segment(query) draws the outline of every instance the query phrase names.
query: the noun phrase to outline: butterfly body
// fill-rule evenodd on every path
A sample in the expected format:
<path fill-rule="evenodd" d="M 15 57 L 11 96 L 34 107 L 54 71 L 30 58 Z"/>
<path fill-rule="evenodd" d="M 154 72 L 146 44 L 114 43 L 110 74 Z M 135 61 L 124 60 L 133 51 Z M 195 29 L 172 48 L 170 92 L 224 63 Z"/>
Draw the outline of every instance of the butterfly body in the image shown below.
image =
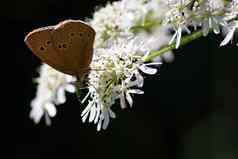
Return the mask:
<path fill-rule="evenodd" d="M 76 76 L 80 76 L 89 70 L 89 66 L 91 62 L 93 54 L 93 45 L 95 37 L 95 32 L 93 28 L 83 22 L 79 20 L 66 20 L 54 26 L 50 26 L 41 28 L 34 30 L 27 35 L 25 39 L 26 44 L 35 55 L 41 59 L 41 60 L 57 70 L 64 73 Z"/>

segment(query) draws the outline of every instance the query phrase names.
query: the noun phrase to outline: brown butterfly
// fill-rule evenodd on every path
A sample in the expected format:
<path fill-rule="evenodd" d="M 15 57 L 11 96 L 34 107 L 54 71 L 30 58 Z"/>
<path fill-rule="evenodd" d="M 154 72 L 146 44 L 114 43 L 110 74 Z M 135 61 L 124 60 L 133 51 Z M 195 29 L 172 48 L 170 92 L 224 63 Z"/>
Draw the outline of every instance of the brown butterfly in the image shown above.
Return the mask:
<path fill-rule="evenodd" d="M 90 63 L 91 63 L 93 52 L 93 46 L 95 37 L 95 33 L 94 29 L 85 23 L 79 20 L 66 20 L 54 26 L 50 26 L 36 29 L 29 33 L 25 38 L 25 42 L 32 52 L 43 61 L 55 69 L 66 74 L 73 75 L 78 77 L 88 72 Z"/>

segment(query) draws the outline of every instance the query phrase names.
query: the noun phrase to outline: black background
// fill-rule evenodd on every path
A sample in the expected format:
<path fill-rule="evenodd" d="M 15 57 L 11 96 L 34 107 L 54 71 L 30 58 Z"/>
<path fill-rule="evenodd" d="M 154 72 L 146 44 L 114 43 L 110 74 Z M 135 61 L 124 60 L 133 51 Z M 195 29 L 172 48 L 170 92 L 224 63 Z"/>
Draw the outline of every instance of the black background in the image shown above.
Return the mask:
<path fill-rule="evenodd" d="M 58 107 L 58 114 L 54 119 L 51 127 L 45 126 L 44 122 L 36 125 L 29 119 L 30 101 L 35 95 L 36 85 L 32 84 L 32 78 L 37 76 L 36 68 L 40 65 L 40 60 L 35 57 L 25 45 L 23 41 L 25 35 L 33 29 L 44 26 L 56 24 L 61 21 L 70 18 L 83 20 L 87 17 L 91 17 L 96 6 L 102 6 L 106 4 L 106 0 L 85 1 L 75 0 L 50 0 L 18 0 L 3 2 L 7 5 L 1 5 L 1 13 L 3 32 L 2 37 L 6 43 L 2 43 L 4 49 L 0 54 L 5 55 L 2 59 L 2 77 L 8 82 L 2 84 L 8 86 L 3 96 L 9 102 L 1 105 L 9 108 L 11 113 L 2 112 L 15 145 L 15 155 L 17 159 L 25 159 L 32 158 L 36 159 L 55 158 L 176 158 L 186 159 L 238 158 L 238 121 L 237 117 L 238 95 L 238 78 L 237 71 L 238 65 L 237 60 L 238 56 L 237 48 L 234 44 L 222 48 L 218 47 L 222 37 L 211 34 L 206 38 L 199 39 L 186 46 L 175 51 L 176 58 L 173 63 L 163 65 L 157 76 L 146 76 L 144 91 L 145 95 L 134 96 L 134 105 L 132 109 L 120 110 L 117 103 L 114 109 L 117 115 L 116 119 L 112 120 L 106 131 L 97 132 L 94 124 L 82 124 L 80 114 L 83 108 L 73 94 L 67 94 L 67 102 Z"/>

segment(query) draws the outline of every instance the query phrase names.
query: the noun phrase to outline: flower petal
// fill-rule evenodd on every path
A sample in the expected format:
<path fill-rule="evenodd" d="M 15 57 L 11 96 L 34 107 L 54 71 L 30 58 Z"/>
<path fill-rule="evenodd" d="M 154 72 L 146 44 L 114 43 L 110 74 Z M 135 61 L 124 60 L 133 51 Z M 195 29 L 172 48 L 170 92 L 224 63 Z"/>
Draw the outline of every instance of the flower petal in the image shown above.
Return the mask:
<path fill-rule="evenodd" d="M 125 109 L 126 107 L 126 103 L 124 93 L 123 91 L 120 96 L 120 105 L 122 109 Z"/>
<path fill-rule="evenodd" d="M 82 103 L 84 103 L 91 93 L 90 90 L 86 95 L 81 102 Z"/>
<path fill-rule="evenodd" d="M 109 113 L 110 117 L 112 118 L 116 118 L 116 115 L 110 108 Z"/>
<path fill-rule="evenodd" d="M 101 112 L 100 107 L 101 106 L 97 106 L 96 109 L 96 116 L 94 120 L 94 124 L 96 124 L 98 122 L 100 115 L 100 110 Z"/>
<path fill-rule="evenodd" d="M 203 24 L 202 33 L 203 31 L 203 36 L 207 36 L 207 35 L 209 32 L 209 22 L 208 21 L 204 21 Z"/>
<path fill-rule="evenodd" d="M 145 64 L 143 65 L 150 66 L 159 65 L 164 64 L 160 61 L 156 62 L 153 62 Z"/>
<path fill-rule="evenodd" d="M 132 107 L 133 103 L 133 100 L 131 96 L 127 91 L 126 94 L 126 98 L 128 102 L 130 107 Z"/>
<path fill-rule="evenodd" d="M 208 19 L 208 26 L 210 30 L 212 27 L 212 18 L 210 16 Z"/>
<path fill-rule="evenodd" d="M 136 70 L 135 73 L 136 80 L 137 84 L 138 87 L 142 87 L 144 84 L 144 80 L 143 76 L 139 73 L 140 72 Z"/>
<path fill-rule="evenodd" d="M 172 37 L 169 42 L 169 45 L 171 45 L 174 41 L 177 35 L 177 31 L 175 31 L 174 35 Z"/>
<path fill-rule="evenodd" d="M 47 126 L 50 126 L 51 124 L 52 123 L 48 113 L 46 111 L 44 116 L 45 118 L 45 122 Z"/>
<path fill-rule="evenodd" d="M 131 89 L 127 91 L 129 92 L 127 93 L 138 94 L 144 94 L 144 91 L 137 89 Z"/>
<path fill-rule="evenodd" d="M 88 111 L 83 115 L 82 120 L 83 124 L 86 120 L 89 114 L 89 111 Z"/>
<path fill-rule="evenodd" d="M 100 131 L 101 130 L 102 122 L 103 118 L 101 113 L 98 124 L 97 125 L 97 131 Z"/>
<path fill-rule="evenodd" d="M 233 38 L 236 28 L 234 27 L 230 30 L 229 31 L 224 39 L 221 43 L 220 46 L 223 46 L 229 43 L 229 40 L 230 42 Z"/>
<path fill-rule="evenodd" d="M 215 18 L 210 18 L 212 22 L 212 25 L 213 31 L 215 34 L 219 34 L 220 33 L 220 29 L 218 24 Z"/>
<path fill-rule="evenodd" d="M 65 86 L 65 90 L 71 93 L 75 93 L 76 91 L 76 90 L 75 86 L 71 84 L 68 84 Z"/>
<path fill-rule="evenodd" d="M 191 33 L 191 32 L 187 26 L 184 26 L 185 31 L 189 34 Z"/>
<path fill-rule="evenodd" d="M 181 40 L 182 33 L 182 29 L 180 26 L 177 31 L 178 36 L 177 34 L 176 45 L 175 49 L 176 47 L 176 49 L 179 48 Z"/>
<path fill-rule="evenodd" d="M 31 103 L 32 110 L 31 110 L 29 115 L 31 119 L 34 119 L 32 120 L 36 123 L 40 123 L 39 122 L 41 118 L 44 114 L 44 111 L 42 107 L 42 103 L 39 103 L 39 99 L 35 98 L 37 99 L 34 99 Z"/>
<path fill-rule="evenodd" d="M 56 115 L 57 111 L 54 104 L 49 102 L 47 103 L 45 103 L 44 108 L 46 110 L 50 117 L 54 117 Z"/>
<path fill-rule="evenodd" d="M 89 111 L 91 108 L 93 104 L 93 101 L 89 101 L 89 102 L 86 108 L 82 111 L 81 116 L 84 116 L 88 111 L 89 113 Z"/>
<path fill-rule="evenodd" d="M 62 85 L 60 88 L 59 86 L 56 96 L 56 100 L 55 101 L 57 105 L 60 104 L 61 104 L 65 103 L 66 99 L 64 87 Z"/>
<path fill-rule="evenodd" d="M 89 123 L 93 122 L 94 118 L 95 120 L 96 114 L 96 110 L 95 106 L 92 106 L 90 110 L 89 122 L 91 122 Z"/>
<path fill-rule="evenodd" d="M 141 71 L 147 74 L 153 75 L 157 73 L 157 69 L 156 68 L 152 68 L 148 67 L 145 65 L 141 65 L 139 68 Z"/>
<path fill-rule="evenodd" d="M 103 113 L 104 118 L 103 123 L 103 128 L 104 130 L 108 127 L 109 123 L 109 115 L 108 111 L 107 111 Z"/>

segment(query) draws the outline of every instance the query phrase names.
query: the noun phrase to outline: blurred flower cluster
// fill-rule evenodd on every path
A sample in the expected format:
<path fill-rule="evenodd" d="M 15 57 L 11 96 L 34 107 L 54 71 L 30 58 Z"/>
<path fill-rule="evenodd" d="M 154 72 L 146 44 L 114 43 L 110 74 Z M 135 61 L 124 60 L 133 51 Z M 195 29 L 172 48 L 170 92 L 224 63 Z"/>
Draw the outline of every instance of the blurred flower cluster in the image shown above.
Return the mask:
<path fill-rule="evenodd" d="M 30 113 L 30 117 L 34 120 L 35 123 L 38 123 L 44 114 L 45 120 L 47 125 L 50 125 L 51 123 L 50 117 L 54 117 L 56 115 L 57 111 L 55 107 L 55 105 L 63 104 L 66 100 L 65 91 L 72 92 L 70 93 L 75 93 L 76 89 L 74 85 L 72 83 L 76 81 L 76 78 L 62 73 L 56 70 L 45 64 L 42 64 L 39 71 L 40 75 L 41 76 L 34 80 L 38 84 L 36 97 L 33 101 L 32 99 L 31 105 L 32 109 Z"/>
<path fill-rule="evenodd" d="M 88 19 L 88 24 L 94 28 L 96 33 L 93 59 L 90 66 L 91 70 L 88 74 L 87 83 L 88 92 L 82 101 L 87 106 L 81 114 L 83 123 L 87 120 L 97 125 L 97 130 L 106 129 L 111 118 L 117 117 L 113 111 L 113 107 L 117 101 L 122 109 L 133 105 L 133 94 L 143 94 L 144 76 L 147 74 L 152 75 L 156 74 L 159 65 L 163 62 L 171 62 L 174 58 L 172 51 L 173 48 L 178 49 L 184 36 L 192 36 L 194 32 L 201 32 L 203 36 L 207 36 L 212 30 L 216 35 L 223 31 L 224 39 L 219 45 L 223 46 L 233 41 L 233 38 L 238 27 L 238 0 L 138 0 L 122 0 L 113 3 L 109 3 L 104 7 L 97 9 L 93 15 L 92 19 Z M 37 80 L 38 84 L 37 95 L 31 104 L 32 108 L 30 116 L 37 124 L 44 114 L 47 124 L 50 124 L 50 117 L 54 117 L 56 113 L 55 105 L 61 104 L 65 102 L 65 97 L 64 92 L 67 91 L 74 93 L 78 87 L 74 85 L 76 78 L 59 72 L 51 68 L 44 63 L 40 69 L 40 76 Z M 147 58 L 154 52 L 158 52 L 165 47 L 168 47 L 167 51 L 152 58 Z M 174 45 L 174 47 L 169 46 Z"/>

